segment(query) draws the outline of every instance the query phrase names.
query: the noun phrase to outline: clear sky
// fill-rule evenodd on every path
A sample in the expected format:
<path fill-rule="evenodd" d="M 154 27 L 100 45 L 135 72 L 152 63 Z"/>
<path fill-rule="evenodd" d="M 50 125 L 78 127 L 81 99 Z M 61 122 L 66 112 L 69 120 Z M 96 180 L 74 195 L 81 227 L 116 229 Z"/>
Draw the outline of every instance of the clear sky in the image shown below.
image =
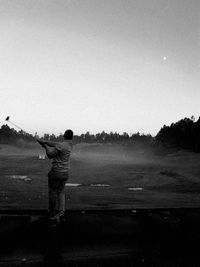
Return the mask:
<path fill-rule="evenodd" d="M 112 131 L 133 133 L 138 132 L 155 135 L 164 124 L 168 125 L 180 119 L 194 115 L 197 119 L 200 115 L 200 79 L 199 75 L 200 67 L 200 0 L 194 0 L 56 0 L 51 1 L 37 0 L 0 0 L 0 123 L 3 124 L 5 117 L 9 115 L 12 121 L 31 133 L 37 132 L 41 135 L 45 132 L 59 134 L 67 128 L 72 128 L 76 135 L 88 131 L 95 133 L 104 130 L 108 132 Z"/>

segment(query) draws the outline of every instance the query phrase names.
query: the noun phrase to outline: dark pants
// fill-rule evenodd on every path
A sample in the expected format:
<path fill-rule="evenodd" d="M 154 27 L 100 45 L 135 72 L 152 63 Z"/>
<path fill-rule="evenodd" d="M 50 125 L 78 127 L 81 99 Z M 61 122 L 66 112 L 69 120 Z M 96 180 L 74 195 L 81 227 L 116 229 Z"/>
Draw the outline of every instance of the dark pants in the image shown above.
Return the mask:
<path fill-rule="evenodd" d="M 58 208 L 59 215 L 64 215 L 65 211 L 65 184 L 68 178 L 68 172 L 63 173 L 59 172 L 56 172 L 51 170 L 48 174 L 48 178 L 49 196 L 49 208 L 50 216 L 53 217 L 56 215 L 56 204 Z"/>

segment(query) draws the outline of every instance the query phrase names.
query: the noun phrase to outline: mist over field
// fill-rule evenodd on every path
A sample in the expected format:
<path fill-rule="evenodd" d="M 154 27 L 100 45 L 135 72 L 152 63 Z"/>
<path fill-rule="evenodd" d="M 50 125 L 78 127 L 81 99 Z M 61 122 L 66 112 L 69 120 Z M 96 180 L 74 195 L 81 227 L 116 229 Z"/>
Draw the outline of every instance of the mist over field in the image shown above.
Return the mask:
<path fill-rule="evenodd" d="M 178 150 L 156 149 L 152 147 L 139 147 L 138 145 L 106 144 L 93 143 L 95 144 L 80 143 L 74 146 L 71 158 L 70 178 L 67 182 L 66 188 L 67 200 L 67 208 L 72 209 L 110 209 L 172 207 L 199 207 L 200 199 L 200 167 L 199 165 L 200 155 L 195 153 Z M 0 171 L 1 175 L 0 184 L 0 202 L 1 208 L 20 209 L 26 208 L 33 209 L 46 209 L 48 199 L 47 174 L 51 167 L 51 161 L 47 159 L 40 161 L 39 156 L 45 155 L 44 150 L 36 144 L 24 147 L 17 147 L 0 144 Z"/>

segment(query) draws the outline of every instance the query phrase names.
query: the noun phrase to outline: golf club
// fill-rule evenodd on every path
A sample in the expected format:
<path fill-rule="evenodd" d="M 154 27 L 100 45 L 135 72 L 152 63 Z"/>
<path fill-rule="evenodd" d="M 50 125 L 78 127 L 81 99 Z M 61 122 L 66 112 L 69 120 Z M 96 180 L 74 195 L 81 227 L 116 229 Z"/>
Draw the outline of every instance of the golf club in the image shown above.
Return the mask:
<path fill-rule="evenodd" d="M 9 123 L 17 128 L 23 132 L 29 134 L 25 131 L 20 127 L 14 123 L 10 121 L 10 116 L 7 116 L 5 120 L 5 121 L 9 122 Z"/>
<path fill-rule="evenodd" d="M 29 133 L 25 131 L 20 127 L 14 123 L 10 121 L 10 116 L 7 116 L 5 120 L 6 121 L 10 123 L 10 124 L 14 126 L 20 130 L 24 133 L 29 134 Z M 34 139 L 42 146 L 44 146 L 43 142 L 41 141 L 37 138 L 33 136 Z"/>
<path fill-rule="evenodd" d="M 14 123 L 10 121 L 10 116 L 7 116 L 5 120 L 5 121 L 9 122 L 9 123 L 17 128 L 23 132 L 23 133 L 28 134 L 29 134 L 29 133 L 25 131 L 20 127 Z M 43 145 L 43 143 L 35 137 L 33 136 L 34 139 L 41 145 Z"/>

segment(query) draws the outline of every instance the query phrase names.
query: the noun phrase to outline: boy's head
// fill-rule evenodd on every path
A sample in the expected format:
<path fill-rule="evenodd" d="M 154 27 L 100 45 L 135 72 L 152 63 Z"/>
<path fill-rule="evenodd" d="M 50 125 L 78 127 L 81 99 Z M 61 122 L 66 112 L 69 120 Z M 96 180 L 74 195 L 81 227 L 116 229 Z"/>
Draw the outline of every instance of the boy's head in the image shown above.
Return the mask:
<path fill-rule="evenodd" d="M 64 134 L 64 138 L 67 140 L 72 140 L 73 136 L 73 131 L 69 129 L 67 130 L 66 130 Z"/>

